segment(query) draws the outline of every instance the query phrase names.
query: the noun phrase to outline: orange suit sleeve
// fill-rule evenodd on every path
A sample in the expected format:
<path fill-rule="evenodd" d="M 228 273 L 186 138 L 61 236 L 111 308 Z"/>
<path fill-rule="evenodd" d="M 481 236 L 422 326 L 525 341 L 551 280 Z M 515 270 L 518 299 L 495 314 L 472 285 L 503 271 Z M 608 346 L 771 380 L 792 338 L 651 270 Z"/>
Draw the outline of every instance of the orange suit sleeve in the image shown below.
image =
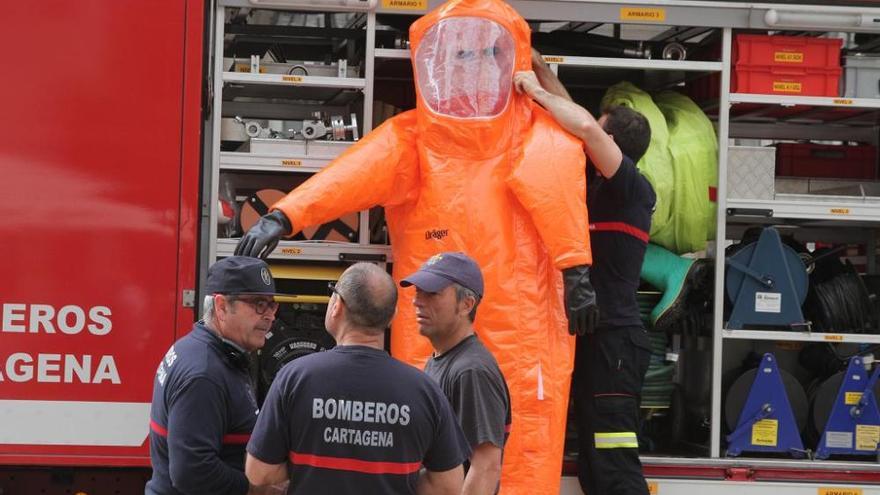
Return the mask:
<path fill-rule="evenodd" d="M 416 194 L 418 181 L 418 156 L 413 135 L 417 118 L 412 110 L 391 118 L 352 146 L 317 173 L 272 206 L 271 210 L 281 210 L 291 222 L 294 234 L 304 228 L 329 222 L 351 212 L 363 210 L 377 205 L 394 206 L 406 202 Z"/>
<path fill-rule="evenodd" d="M 529 213 L 555 267 L 560 270 L 575 266 L 592 263 L 589 235 L 589 222 L 586 201 L 585 155 L 580 141 L 557 127 L 543 109 L 535 108 L 535 124 L 525 138 L 522 159 L 514 166 L 507 180 L 508 185 L 521 204 Z"/>

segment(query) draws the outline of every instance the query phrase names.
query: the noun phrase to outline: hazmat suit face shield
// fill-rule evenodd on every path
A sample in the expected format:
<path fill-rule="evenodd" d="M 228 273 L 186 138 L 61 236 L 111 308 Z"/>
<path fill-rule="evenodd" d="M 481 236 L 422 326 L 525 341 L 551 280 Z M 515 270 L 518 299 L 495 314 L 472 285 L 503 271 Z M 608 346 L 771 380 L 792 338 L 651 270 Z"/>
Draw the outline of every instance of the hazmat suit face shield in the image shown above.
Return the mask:
<path fill-rule="evenodd" d="M 431 111 L 438 114 L 458 118 L 492 118 L 504 112 L 511 97 L 513 68 L 515 61 L 515 46 L 513 38 L 508 31 L 496 22 L 478 17 L 455 17 L 441 20 L 427 31 L 420 43 L 415 58 L 416 76 L 421 97 Z"/>

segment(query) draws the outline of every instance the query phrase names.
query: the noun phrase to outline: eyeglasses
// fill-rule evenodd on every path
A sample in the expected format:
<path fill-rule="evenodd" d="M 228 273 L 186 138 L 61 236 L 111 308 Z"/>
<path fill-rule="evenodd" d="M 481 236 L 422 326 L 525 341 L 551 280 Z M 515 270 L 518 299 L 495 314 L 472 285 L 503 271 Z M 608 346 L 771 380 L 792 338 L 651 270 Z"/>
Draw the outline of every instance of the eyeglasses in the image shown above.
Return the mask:
<path fill-rule="evenodd" d="M 328 283 L 328 295 L 333 296 L 331 295 L 336 294 L 340 300 L 344 303 L 345 303 L 344 299 L 341 293 L 337 288 L 336 290 L 336 283 L 338 282 L 331 281 L 329 282 Z"/>
<path fill-rule="evenodd" d="M 269 310 L 273 315 L 277 310 L 280 304 L 272 299 L 258 298 L 234 297 L 236 298 L 231 298 L 231 301 L 241 301 L 251 306 L 258 315 L 263 315 Z"/>

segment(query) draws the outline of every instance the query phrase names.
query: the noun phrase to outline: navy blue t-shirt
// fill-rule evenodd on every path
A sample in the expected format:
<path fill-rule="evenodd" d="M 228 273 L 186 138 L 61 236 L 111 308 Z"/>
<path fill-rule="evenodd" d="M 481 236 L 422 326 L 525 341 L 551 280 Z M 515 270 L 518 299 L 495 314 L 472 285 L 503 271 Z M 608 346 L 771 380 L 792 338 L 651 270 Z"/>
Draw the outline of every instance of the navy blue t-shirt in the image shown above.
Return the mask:
<path fill-rule="evenodd" d="M 250 454 L 269 465 L 288 462 L 291 481 L 288 494 L 338 493 L 378 493 L 415 494 L 421 466 L 432 471 L 446 471 L 462 464 L 471 455 L 449 403 L 437 385 L 422 372 L 391 357 L 384 351 L 364 346 L 338 346 L 330 350 L 302 357 L 286 365 L 274 380 L 261 410 L 247 449 Z"/>
<path fill-rule="evenodd" d="M 628 157 L 624 156 L 619 169 L 609 180 L 596 175 L 591 176 L 587 197 L 591 228 L 590 238 L 593 262 L 590 274 L 591 283 L 596 291 L 598 305 L 600 309 L 600 326 L 628 326 L 641 324 L 636 294 L 640 281 L 640 273 L 647 245 L 647 236 L 651 226 L 651 219 L 656 199 L 653 188 Z"/>
<path fill-rule="evenodd" d="M 245 446 L 257 417 L 257 405 L 251 382 L 242 361 L 229 358 L 230 351 L 216 334 L 199 322 L 190 333 L 177 341 L 168 351 L 160 363 L 154 381 L 153 397 L 150 416 L 150 453 L 153 472 L 144 492 L 148 495 L 211 494 L 241 495 L 247 493 L 249 485 L 244 473 Z"/>

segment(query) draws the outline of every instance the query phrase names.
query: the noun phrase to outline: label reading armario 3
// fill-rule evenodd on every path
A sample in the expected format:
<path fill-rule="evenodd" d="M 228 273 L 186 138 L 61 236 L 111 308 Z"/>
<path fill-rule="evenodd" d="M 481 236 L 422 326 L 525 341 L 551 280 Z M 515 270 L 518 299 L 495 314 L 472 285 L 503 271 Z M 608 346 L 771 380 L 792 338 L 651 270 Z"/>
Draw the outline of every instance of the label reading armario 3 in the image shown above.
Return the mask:
<path fill-rule="evenodd" d="M 121 383 L 114 357 L 110 355 L 43 353 L 20 352 L 6 348 L 6 355 L 0 358 L 0 382 L 78 383 L 93 384 L 111 383 L 116 385 Z M 2 334 L 24 334 L 43 339 L 48 335 L 58 338 L 75 335 L 86 335 L 100 337 L 108 335 L 112 331 L 111 310 L 106 306 L 83 307 L 75 305 L 55 306 L 46 304 L 2 303 Z"/>

